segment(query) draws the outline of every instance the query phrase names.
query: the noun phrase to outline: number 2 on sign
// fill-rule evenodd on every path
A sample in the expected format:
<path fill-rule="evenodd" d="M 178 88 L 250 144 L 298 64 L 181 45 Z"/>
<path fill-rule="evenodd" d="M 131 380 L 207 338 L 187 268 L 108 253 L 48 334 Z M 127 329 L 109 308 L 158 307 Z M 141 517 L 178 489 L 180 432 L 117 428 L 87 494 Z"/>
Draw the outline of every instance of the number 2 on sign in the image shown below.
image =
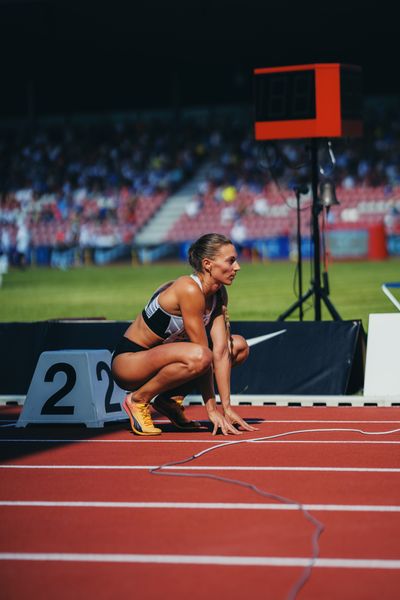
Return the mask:
<path fill-rule="evenodd" d="M 105 412 L 108 413 L 119 412 L 121 409 L 120 403 L 111 403 L 111 400 L 114 388 L 114 384 L 110 367 L 104 361 L 100 361 L 97 365 L 96 369 L 96 373 L 98 381 L 102 381 L 102 373 L 104 370 L 107 375 L 108 379 L 108 386 L 105 397 Z"/>
<path fill-rule="evenodd" d="M 74 406 L 59 406 L 56 404 L 71 391 L 75 385 L 76 381 L 76 370 L 69 364 L 60 362 L 52 365 L 46 372 L 44 380 L 46 382 L 50 382 L 54 381 L 54 378 L 57 373 L 62 372 L 66 375 L 66 383 L 48 399 L 43 406 L 41 412 L 42 415 L 69 415 L 74 414 Z"/>
<path fill-rule="evenodd" d="M 41 415 L 73 415 L 75 407 L 73 405 L 65 406 L 58 405 L 58 402 L 70 393 L 76 384 L 77 376 L 74 367 L 68 363 L 60 362 L 52 365 L 47 371 L 44 378 L 44 382 L 53 382 L 56 374 L 60 372 L 66 374 L 66 380 L 63 386 L 48 398 L 41 409 Z M 104 361 L 100 361 L 96 367 L 96 374 L 98 382 L 102 380 L 102 372 L 104 371 L 108 378 L 108 385 L 104 401 L 106 413 L 119 412 L 121 408 L 119 403 L 111 403 L 112 393 L 113 395 L 114 385 L 110 368 Z"/>

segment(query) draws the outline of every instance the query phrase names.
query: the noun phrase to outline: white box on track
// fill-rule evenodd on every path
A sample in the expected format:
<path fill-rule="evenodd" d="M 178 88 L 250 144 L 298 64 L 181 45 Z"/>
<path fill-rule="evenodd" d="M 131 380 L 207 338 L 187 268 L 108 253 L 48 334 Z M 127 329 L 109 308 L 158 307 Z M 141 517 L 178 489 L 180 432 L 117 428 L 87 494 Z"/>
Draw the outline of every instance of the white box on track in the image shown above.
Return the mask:
<path fill-rule="evenodd" d="M 126 419 L 126 415 L 121 406 L 125 392 L 114 383 L 110 370 L 111 354 L 109 350 L 89 350 L 64 350 L 43 352 L 40 356 L 25 400 L 23 409 L 16 425 L 18 427 L 24 427 L 30 424 L 60 423 L 58 424 L 77 423 L 84 424 L 88 427 L 103 427 L 105 422 Z"/>
<path fill-rule="evenodd" d="M 369 314 L 369 321 L 364 388 L 364 396 L 374 397 L 375 396 L 383 396 L 396 398 L 400 400 L 400 313 L 383 313 L 381 314 Z"/>

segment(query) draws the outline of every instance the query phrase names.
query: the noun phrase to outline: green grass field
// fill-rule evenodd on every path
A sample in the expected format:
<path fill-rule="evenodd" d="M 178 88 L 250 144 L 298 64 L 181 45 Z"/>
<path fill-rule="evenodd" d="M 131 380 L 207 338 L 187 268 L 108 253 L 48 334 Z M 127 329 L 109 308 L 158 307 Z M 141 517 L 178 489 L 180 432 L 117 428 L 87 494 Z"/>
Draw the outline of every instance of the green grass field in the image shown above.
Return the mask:
<path fill-rule="evenodd" d="M 101 317 L 118 320 L 132 320 L 141 309 L 153 290 L 163 282 L 189 272 L 189 267 L 183 263 L 173 263 L 147 266 L 116 265 L 104 267 L 84 267 L 63 271 L 47 268 L 29 268 L 24 271 L 13 269 L 4 277 L 0 293 L 0 322 L 33 321 L 62 318 L 88 318 Z M 369 313 L 398 312 L 381 290 L 381 284 L 390 281 L 400 281 L 400 259 L 392 259 L 381 262 L 347 262 L 332 264 L 329 269 L 330 298 L 343 319 L 361 319 L 367 331 Z M 240 274 L 229 291 L 231 320 L 276 320 L 279 315 L 295 302 L 294 284 L 295 264 L 288 262 L 268 262 L 264 263 L 243 263 Z M 309 265 L 305 263 L 303 275 L 303 292 L 308 289 L 310 280 Z M 311 320 L 315 317 L 311 299 L 306 306 L 305 320 Z M 331 318 L 323 305 L 323 319 Z M 298 311 L 290 316 L 290 320 L 298 320 Z"/>

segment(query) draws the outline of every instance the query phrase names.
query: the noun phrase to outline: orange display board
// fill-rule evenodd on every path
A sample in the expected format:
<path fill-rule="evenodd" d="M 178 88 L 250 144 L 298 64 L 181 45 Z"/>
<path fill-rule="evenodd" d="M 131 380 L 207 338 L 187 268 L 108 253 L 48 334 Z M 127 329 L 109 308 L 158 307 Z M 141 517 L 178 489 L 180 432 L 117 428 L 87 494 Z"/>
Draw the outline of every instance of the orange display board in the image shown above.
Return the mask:
<path fill-rule="evenodd" d="M 300 138 L 325 138 L 362 135 L 362 72 L 359 66 L 335 64 L 317 64 L 254 69 L 255 120 L 255 140 L 266 140 Z"/>

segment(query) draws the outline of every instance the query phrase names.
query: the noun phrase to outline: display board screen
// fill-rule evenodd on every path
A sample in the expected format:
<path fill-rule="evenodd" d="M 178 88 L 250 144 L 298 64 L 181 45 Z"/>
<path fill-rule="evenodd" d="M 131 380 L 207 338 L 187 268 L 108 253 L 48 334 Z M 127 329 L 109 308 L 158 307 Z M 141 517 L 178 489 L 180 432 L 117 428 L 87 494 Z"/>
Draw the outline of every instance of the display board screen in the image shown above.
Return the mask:
<path fill-rule="evenodd" d="M 312 69 L 299 71 L 258 74 L 255 78 L 255 113 L 256 120 L 261 122 L 294 120 L 315 119 L 316 115 L 315 84 L 315 71 Z"/>

